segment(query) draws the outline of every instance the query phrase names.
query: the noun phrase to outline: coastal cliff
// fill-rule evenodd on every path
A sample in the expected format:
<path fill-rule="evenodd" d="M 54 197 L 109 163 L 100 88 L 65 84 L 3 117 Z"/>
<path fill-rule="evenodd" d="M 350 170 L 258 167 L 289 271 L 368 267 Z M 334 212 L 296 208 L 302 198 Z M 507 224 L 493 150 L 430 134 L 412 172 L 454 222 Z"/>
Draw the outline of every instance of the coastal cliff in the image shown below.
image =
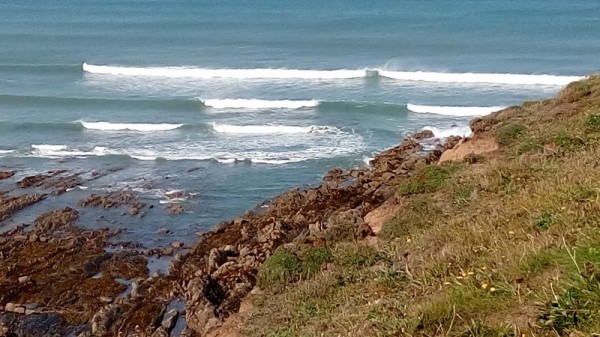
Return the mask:
<path fill-rule="evenodd" d="M 86 229 L 78 226 L 78 210 L 68 207 L 39 215 L 31 227 L 17 227 L 0 235 L 0 336 L 391 336 L 522 336 L 588 335 L 600 331 L 600 278 L 596 275 L 600 264 L 600 170 L 600 77 L 593 76 L 565 87 L 556 98 L 511 107 L 471 121 L 472 136 L 462 139 L 455 136 L 442 145 L 426 132 L 415 134 L 374 158 L 369 168 L 348 170 L 334 169 L 326 174 L 320 187 L 287 191 L 256 210 L 223 223 L 203 235 L 192 248 L 177 244 L 150 252 L 132 247 L 116 251 L 109 242 L 117 233 L 104 229 Z M 0 192 L 0 218 L 3 222 L 16 212 L 79 185 L 78 177 L 60 171 L 14 181 L 27 193 L 17 196 Z M 79 207 L 126 207 L 131 214 L 145 207 L 132 195 L 112 195 L 83 199 Z M 147 260 L 156 256 L 174 255 L 168 273 L 148 275 Z M 14 179 L 14 172 L 4 172 L 0 179 Z"/>

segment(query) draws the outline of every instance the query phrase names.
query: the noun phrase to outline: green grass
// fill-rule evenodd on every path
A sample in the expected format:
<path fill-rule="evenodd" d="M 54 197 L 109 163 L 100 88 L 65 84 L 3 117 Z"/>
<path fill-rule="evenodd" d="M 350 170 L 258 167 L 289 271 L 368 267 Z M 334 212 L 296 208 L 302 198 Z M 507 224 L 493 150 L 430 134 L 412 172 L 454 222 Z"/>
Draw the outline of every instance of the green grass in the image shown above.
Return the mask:
<path fill-rule="evenodd" d="M 428 166 L 419 172 L 407 182 L 400 186 L 399 193 L 402 195 L 406 195 L 428 193 L 434 192 L 444 187 L 446 182 L 452 175 L 454 173 L 459 170 L 460 166 L 455 164 L 451 165 L 443 166 L 434 165 Z"/>
<path fill-rule="evenodd" d="M 393 217 L 384 222 L 380 235 L 381 239 L 389 240 L 397 238 L 401 238 L 410 235 L 412 232 L 420 230 L 428 226 L 432 225 L 435 218 L 441 211 L 435 204 L 435 203 L 430 197 L 424 196 L 416 196 L 408 202 L 409 203 L 403 212 L 399 212 Z"/>
<path fill-rule="evenodd" d="M 594 113 L 596 114 L 591 114 L 587 116 L 585 123 L 585 125 L 589 130 L 594 131 L 600 131 L 600 113 Z"/>
<path fill-rule="evenodd" d="M 332 235 L 327 238 L 327 247 L 307 247 L 301 239 L 288 246 L 288 251 L 278 250 L 260 269 L 258 282 L 266 293 L 253 298 L 254 308 L 242 330 L 247 336 L 434 336 L 451 337 L 474 336 L 589 336 L 600 331 L 600 172 L 598 165 L 600 154 L 600 113 L 600 76 L 567 86 L 556 99 L 530 103 L 483 119 L 490 119 L 477 137 L 496 140 L 504 150 L 462 164 L 444 165 L 432 164 L 417 171 L 409 178 L 392 182 L 398 209 L 383 225 L 376 242 L 367 244 L 353 235 Z M 344 229 L 356 222 L 340 219 L 330 223 Z"/>
<path fill-rule="evenodd" d="M 496 141 L 501 145 L 509 145 L 519 139 L 521 135 L 527 131 L 527 127 L 521 124 L 515 123 L 510 124 L 506 125 L 499 129 L 496 135 Z"/>

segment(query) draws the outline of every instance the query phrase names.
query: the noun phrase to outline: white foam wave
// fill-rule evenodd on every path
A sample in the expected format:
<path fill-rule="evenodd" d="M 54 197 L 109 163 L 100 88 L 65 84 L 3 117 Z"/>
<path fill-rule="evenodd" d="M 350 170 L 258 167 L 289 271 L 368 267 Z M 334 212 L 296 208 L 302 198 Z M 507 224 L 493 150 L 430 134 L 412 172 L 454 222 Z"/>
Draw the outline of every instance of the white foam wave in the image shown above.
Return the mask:
<path fill-rule="evenodd" d="M 413 112 L 418 113 L 429 113 L 442 115 L 455 116 L 482 116 L 506 108 L 501 106 L 479 107 L 472 106 L 468 107 L 462 106 L 437 106 L 419 105 L 408 103 L 407 105 L 407 109 Z"/>
<path fill-rule="evenodd" d="M 345 69 L 329 70 L 278 69 L 267 68 L 251 69 L 212 69 L 188 67 L 130 67 L 99 65 L 94 65 L 83 63 L 82 70 L 89 73 L 100 74 L 130 76 L 165 77 L 170 78 L 191 78 L 204 79 L 221 78 L 244 79 L 341 79 L 360 78 L 365 76 L 366 70 L 349 70 Z"/>
<path fill-rule="evenodd" d="M 113 151 L 112 151 L 105 147 L 98 146 L 94 147 L 91 151 L 87 151 L 76 149 L 72 149 L 65 145 L 58 145 L 43 144 L 39 145 L 31 145 L 33 155 L 47 158 L 70 157 L 77 157 L 100 156 L 113 154 L 117 154 Z"/>
<path fill-rule="evenodd" d="M 82 68 L 86 72 L 96 74 L 127 76 L 210 79 L 219 78 L 242 79 L 305 79 L 322 80 L 349 79 L 371 77 L 384 77 L 395 80 L 452 83 L 479 83 L 521 85 L 547 85 L 560 86 L 585 78 L 580 76 L 568 76 L 541 74 L 540 75 L 528 74 L 488 73 L 452 73 L 417 71 L 398 71 L 383 69 L 347 69 L 323 70 L 274 68 L 242 69 L 213 69 L 190 67 L 133 67 L 102 65 L 95 65 L 83 63 Z"/>
<path fill-rule="evenodd" d="M 131 123 L 120 123 L 98 122 L 86 122 L 80 121 L 79 123 L 85 128 L 90 130 L 107 131 L 133 131 L 144 132 L 163 131 L 174 130 L 184 125 L 182 124 L 169 124 L 165 123 L 157 124 Z"/>
<path fill-rule="evenodd" d="M 518 74 L 488 73 L 452 73 L 430 72 L 410 72 L 379 70 L 380 76 L 398 80 L 411 81 L 439 82 L 446 83 L 482 83 L 499 84 L 522 85 L 565 85 L 571 82 L 583 79 L 583 77 L 577 76 L 540 75 Z"/>
<path fill-rule="evenodd" d="M 465 137 L 471 135 L 471 130 L 469 126 L 459 126 L 443 129 L 431 126 L 427 126 L 422 129 L 424 130 L 428 130 L 432 131 L 435 137 L 440 138 L 445 138 L 451 136 L 460 136 Z"/>
<path fill-rule="evenodd" d="M 15 150 L 0 150 L 0 154 L 7 154 L 15 152 Z"/>
<path fill-rule="evenodd" d="M 249 99 L 207 99 L 201 101 L 204 105 L 216 109 L 293 109 L 297 109 L 318 106 L 319 102 L 318 100 L 271 100 Z"/>
<path fill-rule="evenodd" d="M 336 133 L 340 131 L 337 128 L 328 126 L 305 126 L 307 127 L 299 126 L 275 125 L 238 125 L 218 124 L 212 121 L 211 125 L 214 131 L 219 133 L 238 134 L 298 134 L 321 133 Z"/>

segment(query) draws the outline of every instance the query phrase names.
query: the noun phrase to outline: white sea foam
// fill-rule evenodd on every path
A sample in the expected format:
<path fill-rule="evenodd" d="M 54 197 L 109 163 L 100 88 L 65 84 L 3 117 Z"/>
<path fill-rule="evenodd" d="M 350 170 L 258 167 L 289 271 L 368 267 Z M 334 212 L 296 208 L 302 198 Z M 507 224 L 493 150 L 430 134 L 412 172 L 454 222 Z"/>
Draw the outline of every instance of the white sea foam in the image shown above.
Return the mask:
<path fill-rule="evenodd" d="M 174 130 L 184 125 L 182 124 L 169 124 L 165 123 L 157 124 L 131 123 L 120 123 L 98 122 L 86 122 L 80 121 L 79 123 L 85 128 L 90 130 L 107 131 L 133 131 L 144 132 L 163 131 Z"/>
<path fill-rule="evenodd" d="M 244 79 L 339 79 L 360 78 L 365 76 L 365 70 L 349 70 L 345 69 L 331 70 L 312 70 L 290 69 L 274 69 L 270 68 L 248 69 L 212 69 L 188 67 L 130 67 L 99 65 L 94 65 L 83 63 L 83 71 L 90 73 L 100 74 L 131 76 L 165 77 L 170 78 L 193 78 L 204 79 L 221 78 Z"/>
<path fill-rule="evenodd" d="M 506 108 L 501 106 L 479 107 L 472 106 L 468 107 L 462 106 L 437 106 L 419 105 L 408 103 L 407 105 L 407 109 L 413 112 L 418 113 L 429 113 L 442 115 L 455 116 L 482 116 Z"/>
<path fill-rule="evenodd" d="M 64 157 L 79 157 L 96 156 L 100 156 L 112 154 L 117 154 L 105 147 L 95 146 L 91 151 L 87 151 L 76 149 L 72 149 L 65 145 L 58 145 L 42 144 L 40 145 L 31 145 L 32 149 L 32 154 L 35 156 L 51 158 Z"/>
<path fill-rule="evenodd" d="M 7 154 L 15 152 L 15 150 L 0 150 L 0 155 L 3 154 Z"/>
<path fill-rule="evenodd" d="M 380 76 L 398 80 L 411 81 L 439 82 L 446 83 L 483 83 L 498 84 L 521 85 L 565 85 L 571 82 L 583 79 L 583 77 L 575 76 L 541 75 L 517 74 L 487 73 L 452 73 L 430 72 L 410 72 L 379 70 Z"/>
<path fill-rule="evenodd" d="M 465 137 L 470 135 L 471 131 L 469 126 L 459 126 L 448 128 L 441 129 L 436 127 L 427 126 L 422 129 L 424 130 L 428 130 L 432 131 L 435 137 L 440 138 L 445 138 L 451 136 L 460 136 Z"/>
<path fill-rule="evenodd" d="M 192 67 L 133 67 L 102 65 L 95 65 L 83 63 L 82 68 L 87 73 L 126 76 L 162 77 L 169 78 L 190 78 L 203 79 L 226 78 L 243 80 L 248 79 L 292 79 L 325 80 L 348 79 L 371 77 L 383 77 L 396 80 L 453 83 L 479 83 L 521 85 L 546 85 L 561 86 L 584 78 L 580 76 L 568 76 L 540 74 L 478 73 L 454 73 L 415 71 L 399 71 L 383 69 L 343 69 L 329 70 L 260 68 L 256 69 L 212 69 Z"/>
<path fill-rule="evenodd" d="M 237 125 L 219 124 L 212 121 L 211 125 L 214 131 L 219 133 L 238 134 L 297 134 L 320 133 L 335 133 L 340 131 L 337 128 L 328 126 L 305 126 L 307 127 L 299 126 L 275 125 Z"/>
<path fill-rule="evenodd" d="M 201 101 L 205 106 L 217 109 L 297 109 L 318 106 L 319 102 L 318 100 L 271 100 L 249 99 L 207 99 Z"/>

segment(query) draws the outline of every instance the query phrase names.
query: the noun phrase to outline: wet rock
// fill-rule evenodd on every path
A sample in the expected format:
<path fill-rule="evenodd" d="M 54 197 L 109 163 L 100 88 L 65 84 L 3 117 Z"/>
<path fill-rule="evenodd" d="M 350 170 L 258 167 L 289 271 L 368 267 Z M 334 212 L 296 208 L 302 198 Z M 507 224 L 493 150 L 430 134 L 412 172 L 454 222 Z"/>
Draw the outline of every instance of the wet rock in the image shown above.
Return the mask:
<path fill-rule="evenodd" d="M 462 139 L 462 137 L 458 136 L 448 136 L 450 137 L 446 138 L 446 142 L 444 144 L 444 150 L 451 149 L 455 147 Z"/>
<path fill-rule="evenodd" d="M 425 139 L 432 138 L 434 137 L 434 133 L 430 130 L 424 130 L 417 132 L 412 135 L 412 138 L 419 140 Z"/>
<path fill-rule="evenodd" d="M 0 180 L 8 179 L 9 178 L 15 175 L 16 172 L 14 171 L 0 171 Z"/>
<path fill-rule="evenodd" d="M 130 205 L 128 208 L 128 213 L 131 215 L 135 215 L 139 214 L 140 210 L 138 206 L 137 208 L 137 205 Z"/>
<path fill-rule="evenodd" d="M 161 234 L 169 234 L 171 232 L 168 228 L 164 227 L 160 227 L 162 228 L 159 228 L 158 233 Z"/>
<path fill-rule="evenodd" d="M 78 217 L 78 212 L 72 208 L 66 207 L 65 208 L 51 211 L 44 213 L 37 218 L 34 222 L 35 229 L 40 232 L 49 232 L 66 228 L 73 225 L 76 221 Z"/>
<path fill-rule="evenodd" d="M 183 206 L 182 206 L 179 204 L 169 204 L 169 206 L 167 206 L 167 208 L 171 214 L 179 214 L 183 212 L 184 211 Z"/>
<path fill-rule="evenodd" d="M 173 255 L 174 251 L 173 248 L 169 247 L 167 247 L 162 249 L 161 250 L 161 255 L 168 256 L 169 256 Z"/>
<path fill-rule="evenodd" d="M 24 195 L 16 196 L 12 197 L 5 195 L 0 194 L 0 221 L 6 220 L 14 213 L 26 207 L 36 203 L 46 198 L 46 195 L 42 194 Z"/>
<path fill-rule="evenodd" d="M 174 241 L 171 243 L 171 247 L 176 248 L 182 248 L 184 246 L 183 242 L 179 241 Z"/>
<path fill-rule="evenodd" d="M 179 314 L 176 309 L 171 309 L 165 314 L 161 323 L 161 327 L 165 329 L 166 330 L 169 334 L 174 327 L 177 321 Z"/>

